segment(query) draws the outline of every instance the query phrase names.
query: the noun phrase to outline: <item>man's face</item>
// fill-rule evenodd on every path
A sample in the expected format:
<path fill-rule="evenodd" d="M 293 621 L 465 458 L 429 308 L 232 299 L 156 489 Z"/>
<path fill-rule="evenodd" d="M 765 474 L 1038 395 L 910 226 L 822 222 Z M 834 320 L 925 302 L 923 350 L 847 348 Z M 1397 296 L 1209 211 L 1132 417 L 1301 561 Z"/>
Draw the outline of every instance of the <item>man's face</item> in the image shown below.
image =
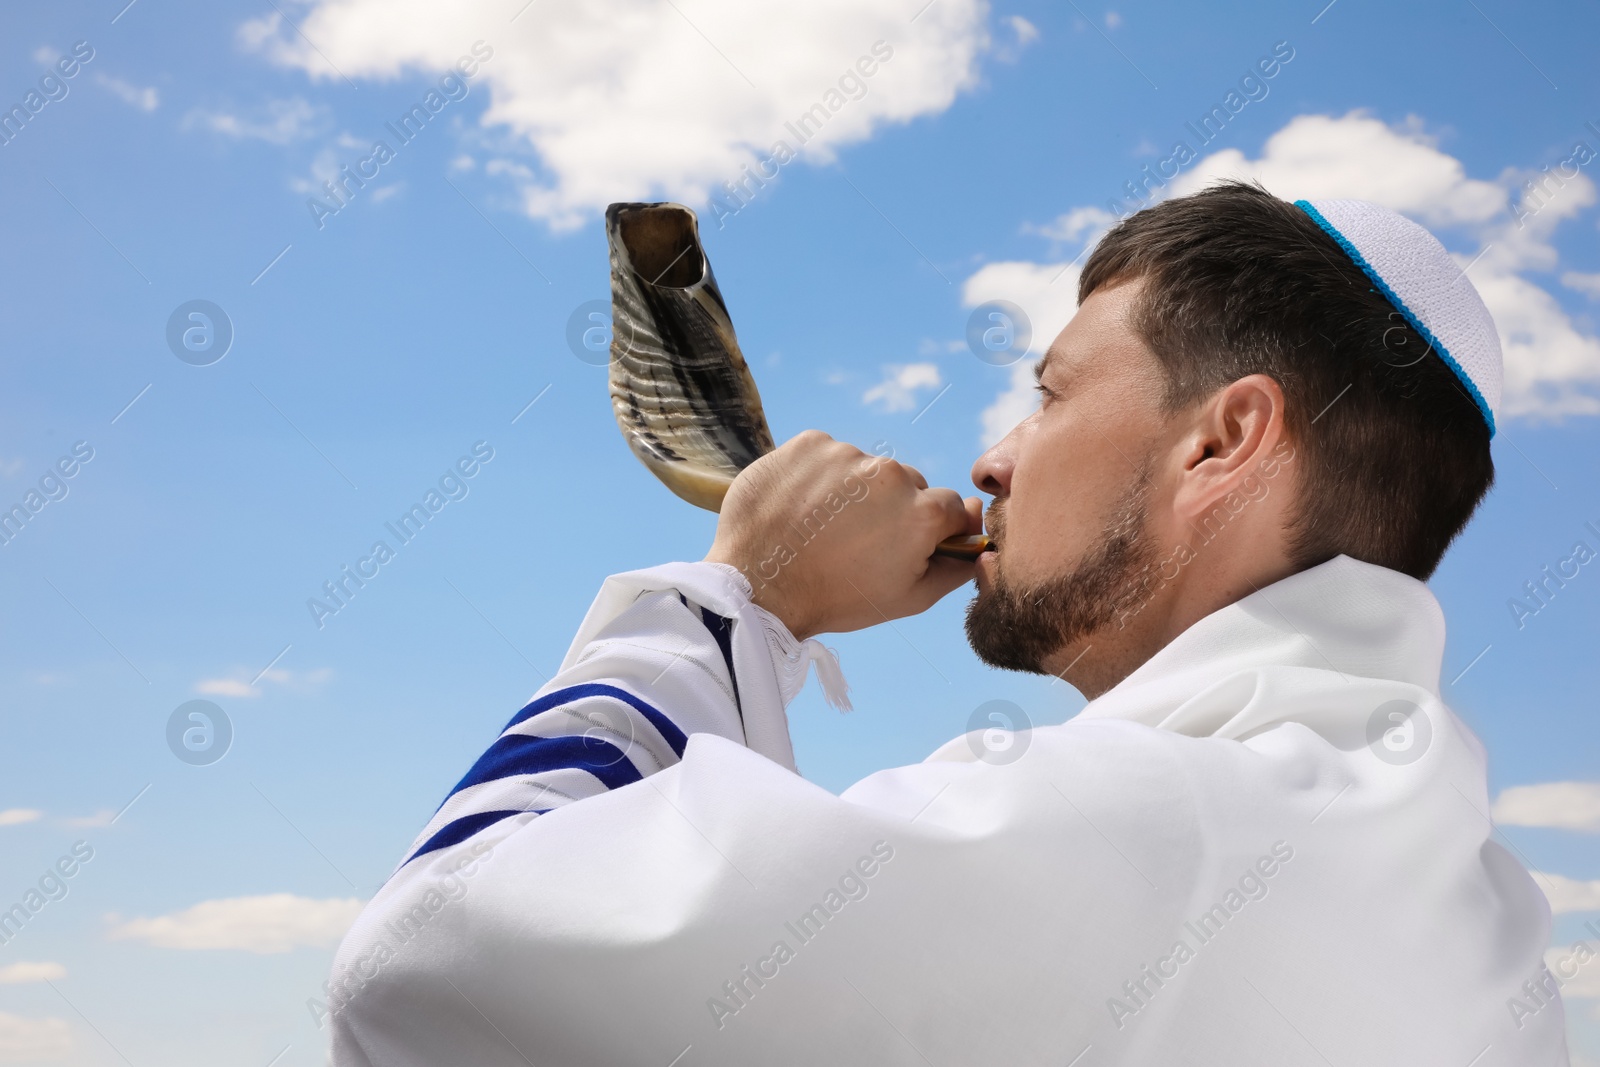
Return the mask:
<path fill-rule="evenodd" d="M 999 550 L 979 557 L 976 594 L 967 611 L 966 631 L 974 651 L 990 666 L 1039 673 L 1060 673 L 1093 644 L 1096 632 L 1115 627 L 1141 594 L 1140 573 L 1160 557 L 1149 516 L 1164 496 L 1152 473 L 1169 419 L 1160 408 L 1164 377 L 1159 363 L 1128 324 L 1128 314 L 1142 283 L 1136 281 L 1094 291 L 1055 340 L 1040 367 L 1040 407 L 974 464 L 972 480 L 981 491 L 994 495 L 985 523 Z"/>

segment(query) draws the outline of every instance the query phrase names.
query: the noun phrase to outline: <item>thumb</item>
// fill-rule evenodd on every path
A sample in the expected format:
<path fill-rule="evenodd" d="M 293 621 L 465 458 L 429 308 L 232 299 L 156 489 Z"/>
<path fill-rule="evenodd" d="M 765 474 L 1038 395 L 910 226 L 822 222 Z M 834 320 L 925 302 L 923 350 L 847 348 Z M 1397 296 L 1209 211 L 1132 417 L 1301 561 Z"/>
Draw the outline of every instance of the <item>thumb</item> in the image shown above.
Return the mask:
<path fill-rule="evenodd" d="M 967 534 L 974 535 L 983 533 L 984 504 L 980 497 L 966 497 L 963 502 L 968 518 Z"/>

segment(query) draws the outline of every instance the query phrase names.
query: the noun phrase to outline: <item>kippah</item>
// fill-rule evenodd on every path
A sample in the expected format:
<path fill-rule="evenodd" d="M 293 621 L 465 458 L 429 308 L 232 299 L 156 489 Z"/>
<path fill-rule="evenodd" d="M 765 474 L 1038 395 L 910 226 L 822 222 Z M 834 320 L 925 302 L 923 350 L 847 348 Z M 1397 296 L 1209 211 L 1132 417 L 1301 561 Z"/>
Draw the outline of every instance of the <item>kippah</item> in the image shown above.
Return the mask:
<path fill-rule="evenodd" d="M 1479 409 L 1493 437 L 1503 378 L 1503 359 L 1495 324 L 1480 295 L 1440 242 L 1427 229 L 1389 209 L 1362 200 L 1332 199 L 1294 202 L 1334 240 L 1458 378 Z"/>

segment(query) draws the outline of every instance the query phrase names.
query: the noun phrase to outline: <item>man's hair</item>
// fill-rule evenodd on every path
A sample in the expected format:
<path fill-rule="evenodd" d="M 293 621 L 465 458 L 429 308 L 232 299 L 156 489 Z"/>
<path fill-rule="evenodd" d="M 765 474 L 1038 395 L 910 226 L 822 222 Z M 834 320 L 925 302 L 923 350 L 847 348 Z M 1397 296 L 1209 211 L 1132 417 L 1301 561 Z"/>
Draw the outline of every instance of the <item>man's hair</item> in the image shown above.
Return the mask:
<path fill-rule="evenodd" d="M 1474 402 L 1449 367 L 1334 241 L 1304 211 L 1252 184 L 1230 182 L 1140 211 L 1115 226 L 1091 254 L 1079 281 L 1079 303 L 1099 288 L 1141 278 L 1145 286 L 1131 313 L 1131 325 L 1159 359 L 1165 373 L 1165 409 L 1174 414 L 1244 376 L 1261 373 L 1278 381 L 1286 400 L 1285 423 L 1299 461 L 1299 491 L 1288 526 L 1288 554 L 1298 570 L 1342 554 L 1426 580 L 1494 481 L 1489 429 Z"/>

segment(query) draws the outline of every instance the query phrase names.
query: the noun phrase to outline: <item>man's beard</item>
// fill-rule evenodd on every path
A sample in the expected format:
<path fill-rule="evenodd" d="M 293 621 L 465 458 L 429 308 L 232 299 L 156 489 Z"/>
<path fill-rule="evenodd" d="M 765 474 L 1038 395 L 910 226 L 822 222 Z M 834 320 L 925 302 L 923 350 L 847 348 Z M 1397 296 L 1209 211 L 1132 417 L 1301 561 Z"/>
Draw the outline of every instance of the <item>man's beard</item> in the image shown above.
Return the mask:
<path fill-rule="evenodd" d="M 1147 527 L 1151 463 L 1147 459 L 1115 507 L 1094 548 L 1073 570 L 1024 588 L 1011 586 L 1004 573 L 1004 514 L 992 504 L 986 525 L 1001 548 L 988 590 L 980 592 L 968 605 L 964 627 L 971 647 L 982 661 L 995 668 L 1041 674 L 1049 673 L 1042 664 L 1049 656 L 1106 627 L 1125 613 L 1136 611 L 1143 586 L 1138 577 L 1159 560 L 1159 553 Z"/>

